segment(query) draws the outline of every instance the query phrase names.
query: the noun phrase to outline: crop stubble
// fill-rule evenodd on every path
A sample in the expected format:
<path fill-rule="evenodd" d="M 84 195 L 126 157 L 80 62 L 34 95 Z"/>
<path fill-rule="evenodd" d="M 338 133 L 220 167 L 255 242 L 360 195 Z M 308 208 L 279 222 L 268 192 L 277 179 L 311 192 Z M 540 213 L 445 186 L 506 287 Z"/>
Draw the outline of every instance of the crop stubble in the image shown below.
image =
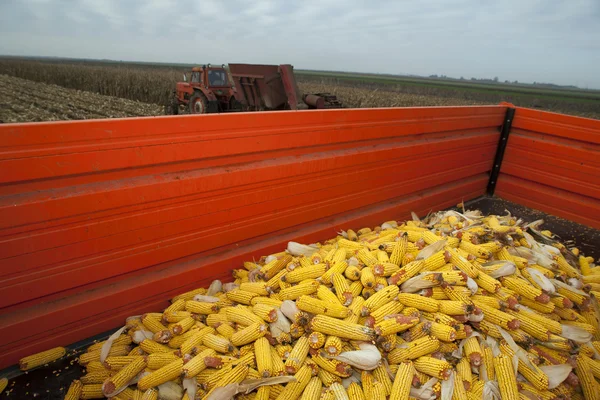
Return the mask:
<path fill-rule="evenodd" d="M 162 115 L 164 108 L 158 105 L 144 103 L 83 91 L 64 88 L 56 85 L 40 83 L 0 74 L 0 122 L 22 122 L 89 119 L 102 118 L 116 118 L 136 116 L 145 116 Z"/>

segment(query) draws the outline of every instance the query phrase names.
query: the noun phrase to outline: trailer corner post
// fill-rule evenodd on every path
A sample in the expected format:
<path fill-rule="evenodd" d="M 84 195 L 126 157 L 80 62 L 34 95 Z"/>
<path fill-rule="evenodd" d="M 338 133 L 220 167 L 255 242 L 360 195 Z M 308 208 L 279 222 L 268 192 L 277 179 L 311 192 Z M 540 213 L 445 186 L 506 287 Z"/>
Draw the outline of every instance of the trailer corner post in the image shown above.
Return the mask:
<path fill-rule="evenodd" d="M 493 196 L 498 179 L 509 137 L 510 132 L 516 109 L 512 107 L 508 107 L 505 116 L 501 130 L 500 136 L 489 179 L 487 189 L 487 193 L 489 196 Z"/>

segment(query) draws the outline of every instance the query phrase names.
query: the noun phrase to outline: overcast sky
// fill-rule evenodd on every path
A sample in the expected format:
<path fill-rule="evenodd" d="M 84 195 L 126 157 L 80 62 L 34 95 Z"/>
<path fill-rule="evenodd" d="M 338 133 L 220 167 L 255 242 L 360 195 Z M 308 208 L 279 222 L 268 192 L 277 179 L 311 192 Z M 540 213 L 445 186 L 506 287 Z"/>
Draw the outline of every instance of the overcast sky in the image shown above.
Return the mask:
<path fill-rule="evenodd" d="M 292 63 L 296 68 L 422 75 L 443 74 L 454 77 L 498 77 L 502 80 L 537 81 L 600 88 L 600 0 L 345 0 L 197 0 L 179 1 L 157 0 L 0 0 L 0 54 L 53 56 L 185 63 L 204 62 Z"/>

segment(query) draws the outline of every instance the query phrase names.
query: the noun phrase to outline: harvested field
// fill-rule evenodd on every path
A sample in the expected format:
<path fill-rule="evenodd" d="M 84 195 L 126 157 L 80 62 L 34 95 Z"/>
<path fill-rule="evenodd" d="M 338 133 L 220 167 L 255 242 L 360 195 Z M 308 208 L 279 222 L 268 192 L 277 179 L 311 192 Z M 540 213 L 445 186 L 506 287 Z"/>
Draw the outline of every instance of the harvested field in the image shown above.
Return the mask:
<path fill-rule="evenodd" d="M 436 96 L 405 93 L 393 90 L 386 90 L 378 88 L 355 87 L 340 85 L 334 85 L 326 83 L 300 82 L 297 84 L 302 92 L 307 93 L 315 93 L 328 92 L 336 95 L 343 103 L 345 107 L 356 108 L 399 107 L 438 106 L 452 106 L 471 105 L 490 104 L 490 103 L 474 101 L 474 100 L 451 98 Z"/>
<path fill-rule="evenodd" d="M 165 109 L 158 105 L 138 102 L 115 97 L 106 96 L 84 91 L 69 89 L 54 85 L 41 83 L 0 74 L 0 123 L 21 122 L 86 119 L 162 115 Z"/>

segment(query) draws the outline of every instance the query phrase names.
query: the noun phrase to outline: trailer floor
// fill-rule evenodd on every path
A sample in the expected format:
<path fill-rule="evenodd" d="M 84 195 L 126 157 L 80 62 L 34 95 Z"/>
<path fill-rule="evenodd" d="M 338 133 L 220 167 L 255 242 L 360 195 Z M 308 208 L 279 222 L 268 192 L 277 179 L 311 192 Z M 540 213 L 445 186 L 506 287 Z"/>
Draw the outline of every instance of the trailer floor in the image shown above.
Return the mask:
<path fill-rule="evenodd" d="M 113 331 L 109 331 L 71 345 L 66 357 L 29 372 L 22 372 L 15 366 L 0 372 L 0 377 L 6 377 L 10 380 L 8 386 L 0 397 L 0 399 L 29 399 L 58 400 L 63 398 L 72 380 L 79 378 L 82 374 L 83 370 L 76 361 L 79 354 L 85 352 L 86 348 L 95 342 L 106 339 Z M 584 254 L 598 259 L 600 255 L 600 230 L 598 230 L 557 217 L 495 197 L 481 197 L 465 202 L 465 208 L 470 209 L 479 209 L 485 214 L 505 214 L 507 210 L 512 214 L 528 222 L 544 218 L 544 227 L 560 237 L 562 241 L 572 241 Z"/>

